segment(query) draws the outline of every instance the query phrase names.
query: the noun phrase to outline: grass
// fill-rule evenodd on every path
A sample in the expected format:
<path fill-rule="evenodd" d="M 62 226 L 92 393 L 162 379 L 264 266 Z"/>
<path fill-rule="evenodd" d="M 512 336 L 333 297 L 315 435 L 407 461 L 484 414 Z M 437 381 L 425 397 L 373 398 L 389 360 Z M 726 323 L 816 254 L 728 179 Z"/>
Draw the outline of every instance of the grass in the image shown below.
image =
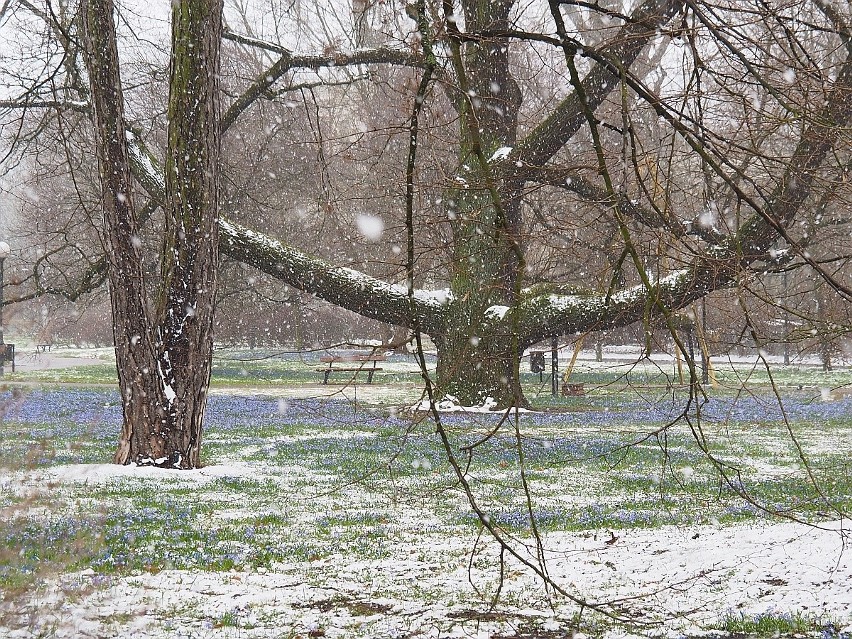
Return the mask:
<path fill-rule="evenodd" d="M 747 615 L 743 613 L 730 613 L 723 618 L 719 625 L 718 629 L 735 636 L 762 637 L 781 637 L 802 636 L 818 634 L 824 639 L 849 639 L 848 633 L 841 633 L 838 629 L 838 625 L 836 621 L 824 616 L 799 611 L 785 612 L 771 611 L 754 615 Z"/>
<path fill-rule="evenodd" d="M 117 481 L 84 491 L 87 502 L 111 514 L 104 523 L 109 547 L 111 530 L 126 528 L 154 531 L 170 525 L 177 533 L 175 549 L 169 554 L 153 532 L 138 535 L 133 544 L 154 547 L 152 556 L 101 559 L 97 565 L 114 570 L 176 565 L 232 567 L 244 559 L 242 555 L 229 556 L 223 549 L 228 534 L 245 534 L 245 526 L 259 518 L 285 537 L 293 535 L 288 509 L 282 507 L 282 493 L 295 492 L 301 497 L 283 504 L 299 503 L 300 517 L 329 532 L 386 520 L 388 500 L 446 493 L 456 482 L 428 420 L 420 423 L 409 414 L 367 410 L 339 401 L 292 400 L 283 413 L 277 400 L 254 397 L 211 397 L 205 464 L 245 463 L 257 465 L 252 475 L 217 477 L 199 486 L 175 481 L 164 487 L 147 481 Z M 520 423 L 526 478 L 536 497 L 534 516 L 544 530 L 579 530 L 738 521 L 764 516 L 760 508 L 735 494 L 743 489 L 762 507 L 810 519 L 852 507 L 852 466 L 847 456 L 849 434 L 825 404 L 790 401 L 788 408 L 815 474 L 829 498 L 827 502 L 805 478 L 804 466 L 782 428 L 753 422 L 768 410 L 762 402 L 740 407 L 736 420 L 729 416 L 731 405 L 717 407 L 716 417 L 706 417 L 710 450 L 726 468 L 727 480 L 697 447 L 692 434 L 682 427 L 671 427 L 662 435 L 647 436 L 671 419 L 672 408 L 608 396 L 588 398 L 585 412 L 524 415 Z M 120 417 L 112 390 L 33 391 L 3 425 L 3 438 L 13 450 L 25 451 L 26 466 L 35 469 L 108 459 Z M 470 484 L 485 497 L 489 514 L 500 524 L 517 532 L 529 527 L 528 509 L 521 492 L 516 434 L 506 425 L 476 448 L 468 463 Z M 308 495 L 329 493 L 332 503 L 340 486 L 353 485 L 376 497 L 373 510 L 346 511 L 345 515 L 311 512 Z M 447 415 L 444 420 L 458 451 L 474 443 L 497 422 L 494 416 Z M 443 525 L 475 525 L 463 500 L 427 498 Z M 239 506 L 257 511 L 229 519 L 221 537 L 211 538 L 194 531 L 196 522 L 211 514 Z M 256 551 L 248 560 L 267 564 L 281 556 L 282 548 L 269 548 Z M 566 502 L 561 497 L 594 485 L 595 501 Z M 295 551 L 305 556 L 321 553 L 316 547 Z M 81 499 L 71 486 L 67 500 Z M 125 504 L 120 513 L 109 506 L 114 502 Z M 849 411 L 845 401 L 831 411 Z M 176 559 L 184 550 L 191 559 Z M 94 404 L 100 411 L 82 410 Z M 837 442 L 825 451 L 825 442 Z"/>
<path fill-rule="evenodd" d="M 292 354 L 277 354 L 267 351 L 225 350 L 216 351 L 212 365 L 211 386 L 216 387 L 256 387 L 290 385 L 314 385 L 322 382 L 322 374 L 315 369 L 324 365 L 318 360 L 323 353 L 319 352 L 302 355 Z M 115 363 L 109 362 L 98 362 L 93 364 L 46 370 L 28 370 L 20 368 L 14 373 L 7 371 L 5 375 L 6 381 L 99 385 L 111 385 L 116 383 Z M 413 358 L 392 355 L 387 364 L 383 365 L 384 370 L 375 374 L 375 380 L 388 384 L 414 383 L 420 380 Z M 344 383 L 348 378 L 341 373 L 331 379 L 336 383 Z M 366 374 L 359 374 L 358 379 L 365 383 Z M 53 352 L 51 356 L 62 356 Z"/>
<path fill-rule="evenodd" d="M 7 475 L 0 476 L 0 587 L 4 592 L 24 594 L 53 576 L 93 569 L 92 587 L 124 577 L 169 571 L 230 573 L 235 570 L 290 570 L 354 556 L 364 563 L 389 556 L 394 545 L 427 535 L 437 540 L 456 535 L 475 536 L 481 525 L 471 513 L 427 416 L 385 406 L 358 405 L 334 399 L 281 399 L 254 395 L 213 395 L 209 401 L 203 463 L 228 467 L 203 478 L 177 473 L 161 477 L 114 478 L 89 484 L 47 481 L 33 496 L 3 477 L 20 469 L 38 474 L 72 464 L 109 461 L 122 416 L 114 388 L 46 388 L 5 391 L 0 433 Z M 756 521 L 774 510 L 815 522 L 852 509 L 852 432 L 849 428 L 852 398 L 823 401 L 822 395 L 796 389 L 785 393 L 786 426 L 777 403 L 765 388 L 739 398 L 727 391 L 714 392 L 698 422 L 712 460 L 696 446 L 696 434 L 682 421 L 670 426 L 684 406 L 676 389 L 638 388 L 620 393 L 592 389 L 585 397 L 534 400 L 552 410 L 521 414 L 517 434 L 511 421 L 497 428 L 499 416 L 450 414 L 442 419 L 468 480 L 492 522 L 522 537 L 530 527 L 530 506 L 540 530 L 606 534 L 610 530 Z M 789 616 L 801 626 L 767 629 L 788 617 L 772 614 L 750 630 L 751 617 L 730 615 L 719 628 L 735 634 L 790 634 L 825 630 L 819 618 Z M 236 611 L 207 617 L 221 628 L 246 628 Z M 518 436 L 523 444 L 523 468 L 534 499 L 529 506 L 522 491 Z M 435 584 L 418 584 L 410 592 L 437 593 Z M 806 460 L 789 438 L 788 426 L 796 435 Z M 220 380 L 235 379 L 233 369 L 222 369 Z M 814 487 L 806 477 L 805 462 L 819 483 Z M 447 557 L 448 566 L 457 566 L 465 558 Z M 288 375 L 269 372 L 269 384 Z M 291 378 L 313 374 L 295 367 Z"/>

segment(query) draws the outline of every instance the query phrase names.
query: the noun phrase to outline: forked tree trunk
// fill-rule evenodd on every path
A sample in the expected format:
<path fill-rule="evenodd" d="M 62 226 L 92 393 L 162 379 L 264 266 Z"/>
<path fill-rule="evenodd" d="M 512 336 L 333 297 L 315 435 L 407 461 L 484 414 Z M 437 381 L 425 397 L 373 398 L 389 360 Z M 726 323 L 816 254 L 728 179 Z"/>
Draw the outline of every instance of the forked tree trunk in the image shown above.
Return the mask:
<path fill-rule="evenodd" d="M 161 261 L 162 280 L 157 300 L 146 304 L 141 241 L 133 203 L 112 0 L 91 0 L 83 6 L 84 43 L 93 105 L 104 214 L 103 245 L 108 259 L 118 379 L 124 407 L 124 422 L 115 462 L 191 469 L 200 465 L 201 432 L 211 367 L 213 302 L 215 292 L 218 238 L 217 218 L 219 141 L 218 112 L 218 68 L 222 0 L 181 0 L 172 4 L 172 34 L 173 50 L 170 81 L 169 128 L 166 170 L 166 230 Z"/>

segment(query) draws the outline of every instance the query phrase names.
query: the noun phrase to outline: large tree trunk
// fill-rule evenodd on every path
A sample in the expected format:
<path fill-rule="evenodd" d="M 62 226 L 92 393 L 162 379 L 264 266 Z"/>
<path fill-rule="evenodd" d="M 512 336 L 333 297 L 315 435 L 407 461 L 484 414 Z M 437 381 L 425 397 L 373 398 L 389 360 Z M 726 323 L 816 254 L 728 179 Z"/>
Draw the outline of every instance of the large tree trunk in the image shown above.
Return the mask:
<path fill-rule="evenodd" d="M 162 260 L 162 283 L 156 303 L 147 305 L 139 224 L 130 187 L 130 150 L 125 126 L 112 0 L 90 0 L 84 7 L 84 42 L 93 105 L 104 214 L 103 245 L 109 260 L 108 273 L 112 306 L 117 370 L 124 411 L 124 420 L 115 462 L 192 469 L 200 464 L 201 429 L 209 381 L 212 350 L 212 321 L 218 239 L 217 224 L 219 138 L 218 111 L 218 55 L 221 30 L 222 0 L 184 0 L 173 4 L 173 50 L 169 112 L 169 148 L 166 166 L 166 230 Z"/>
<path fill-rule="evenodd" d="M 90 81 L 102 194 L 103 222 L 102 242 L 108 261 L 108 275 L 113 317 L 113 329 L 119 385 L 123 403 L 124 422 L 115 459 L 116 463 L 127 463 L 133 450 L 136 461 L 142 461 L 141 451 L 150 451 L 149 458 L 156 460 L 154 427 L 164 422 L 163 391 L 151 382 L 157 367 L 151 336 L 151 328 L 143 295 L 145 287 L 137 216 L 134 209 L 129 159 L 127 149 L 118 57 L 113 20 L 114 7 L 111 0 L 92 0 L 84 5 L 83 22 L 84 46 Z"/>
<path fill-rule="evenodd" d="M 220 134 L 219 129 L 219 51 L 222 27 L 222 0 L 182 0 L 172 5 L 172 59 L 170 69 L 168 152 L 165 165 L 167 210 L 162 270 L 163 281 L 157 305 L 158 320 L 157 349 L 159 368 L 167 393 L 167 417 L 160 434 L 167 446 L 171 465 L 187 468 L 199 467 L 202 426 L 211 371 L 213 336 L 213 319 L 218 259 L 218 223 Z"/>
<path fill-rule="evenodd" d="M 455 178 L 456 185 L 448 192 L 446 209 L 453 235 L 450 287 L 453 294 L 444 334 L 433 337 L 438 349 L 438 386 L 440 392 L 450 394 L 466 405 L 480 404 L 490 397 L 501 407 L 525 401 L 517 383 L 518 335 L 503 323 L 495 321 L 505 308 L 514 306 L 518 299 L 521 256 L 518 234 L 520 215 L 520 198 L 500 183 L 493 167 L 516 144 L 518 111 L 521 103 L 520 91 L 509 71 L 508 40 L 497 36 L 486 41 L 458 45 L 454 53 L 460 91 L 455 100 L 459 115 L 459 166 Z M 466 31 L 471 32 L 504 32 L 510 27 L 508 17 L 513 1 L 468 0 L 464 5 Z"/>

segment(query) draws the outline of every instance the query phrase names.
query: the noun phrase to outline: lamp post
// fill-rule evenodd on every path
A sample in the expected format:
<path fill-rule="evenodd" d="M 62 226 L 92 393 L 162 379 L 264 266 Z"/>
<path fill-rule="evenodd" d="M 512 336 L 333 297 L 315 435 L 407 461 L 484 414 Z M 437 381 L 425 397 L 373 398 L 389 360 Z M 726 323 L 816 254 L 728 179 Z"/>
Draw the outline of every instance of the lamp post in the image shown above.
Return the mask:
<path fill-rule="evenodd" d="M 3 316 L 4 294 L 4 263 L 6 258 L 10 255 L 11 251 L 9 244 L 0 240 L 0 376 L 4 375 L 4 367 L 7 355 L 7 351 L 4 340 L 3 329 Z"/>

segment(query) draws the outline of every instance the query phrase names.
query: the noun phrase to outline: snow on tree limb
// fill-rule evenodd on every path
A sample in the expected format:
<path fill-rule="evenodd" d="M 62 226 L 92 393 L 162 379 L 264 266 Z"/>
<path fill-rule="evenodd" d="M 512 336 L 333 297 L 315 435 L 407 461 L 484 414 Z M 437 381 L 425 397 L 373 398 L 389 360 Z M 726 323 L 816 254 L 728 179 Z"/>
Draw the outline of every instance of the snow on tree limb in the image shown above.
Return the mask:
<path fill-rule="evenodd" d="M 523 328 L 522 343 L 527 346 L 556 334 L 581 333 L 629 325 L 653 313 L 655 304 L 671 310 L 683 307 L 731 280 L 723 277 L 714 269 L 704 267 L 677 270 L 653 282 L 650 289 L 640 285 L 624 289 L 609 296 L 600 293 L 588 294 L 573 294 L 543 293 L 529 296 L 522 301 L 517 311 L 522 315 L 521 324 Z"/>
<path fill-rule="evenodd" d="M 267 236 L 226 220 L 220 218 L 220 250 L 231 258 L 250 265 L 301 290 L 366 317 L 410 328 L 414 320 L 405 287 L 390 284 L 349 268 L 335 266 L 297 250 Z M 441 296 L 424 291 L 415 292 L 414 307 L 424 332 L 431 334 L 442 330 L 445 302 L 441 302 Z"/>
<path fill-rule="evenodd" d="M 390 284 L 349 268 L 335 266 L 297 250 L 263 234 L 220 218 L 220 253 L 258 269 L 304 292 L 310 293 L 324 300 L 370 318 L 405 327 L 413 326 L 413 317 L 405 287 Z M 164 180 L 161 168 L 140 137 L 129 131 L 127 135 L 130 160 L 136 178 L 152 198 L 162 201 L 164 194 Z M 443 331 L 445 308 L 450 298 L 440 292 L 416 291 L 413 311 L 418 315 L 422 330 L 428 334 Z"/>

